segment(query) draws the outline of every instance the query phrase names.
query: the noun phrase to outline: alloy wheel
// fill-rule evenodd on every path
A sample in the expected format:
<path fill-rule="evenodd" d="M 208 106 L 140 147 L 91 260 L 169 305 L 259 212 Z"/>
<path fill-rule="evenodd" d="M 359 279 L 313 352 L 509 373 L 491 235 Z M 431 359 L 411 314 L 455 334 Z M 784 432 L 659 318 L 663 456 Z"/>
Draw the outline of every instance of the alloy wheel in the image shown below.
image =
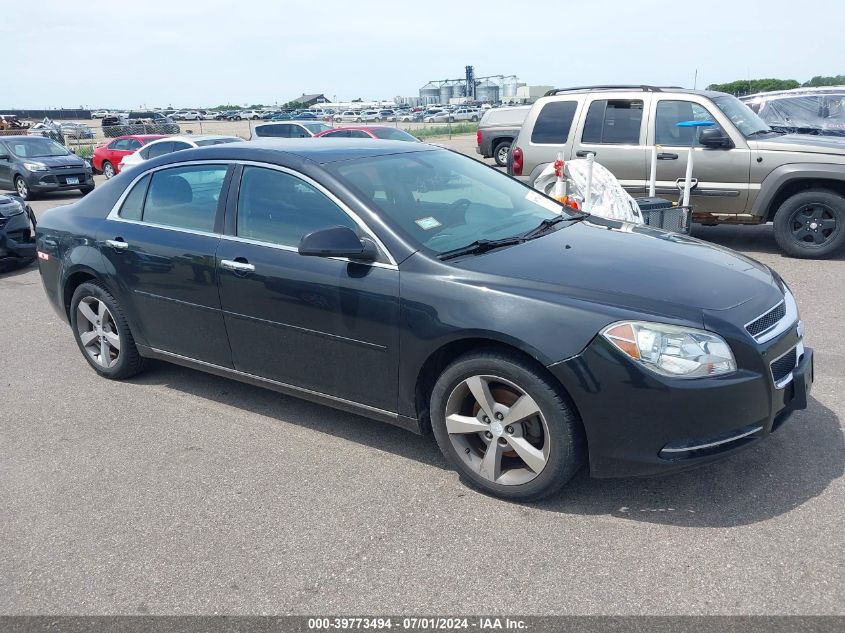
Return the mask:
<path fill-rule="evenodd" d="M 842 228 L 837 225 L 837 220 L 833 210 L 825 204 L 819 203 L 805 205 L 797 209 L 791 216 L 789 226 L 794 239 L 811 248 L 816 248 L 825 245 Z"/>
<path fill-rule="evenodd" d="M 114 167 L 110 162 L 106 162 L 103 166 L 103 172 L 106 179 L 112 178 L 115 174 Z"/>
<path fill-rule="evenodd" d="M 16 189 L 20 197 L 24 199 L 28 199 L 28 188 L 23 178 L 18 177 L 15 184 L 16 185 Z"/>
<path fill-rule="evenodd" d="M 510 149 L 508 145 L 503 145 L 498 149 L 497 154 L 497 162 L 503 165 L 507 163 L 508 153 Z"/>
<path fill-rule="evenodd" d="M 532 481 L 544 470 L 549 458 L 550 442 L 548 425 L 535 400 L 516 384 L 508 380 L 493 375 L 476 375 L 465 379 L 453 389 L 447 401 L 445 413 L 445 424 L 449 439 L 458 456 L 482 477 L 491 482 L 502 485 L 520 485 Z"/>
<path fill-rule="evenodd" d="M 77 307 L 76 327 L 83 349 L 93 362 L 106 369 L 113 367 L 119 359 L 121 343 L 120 336 L 113 316 L 104 302 L 97 298 L 91 296 L 82 298 Z"/>

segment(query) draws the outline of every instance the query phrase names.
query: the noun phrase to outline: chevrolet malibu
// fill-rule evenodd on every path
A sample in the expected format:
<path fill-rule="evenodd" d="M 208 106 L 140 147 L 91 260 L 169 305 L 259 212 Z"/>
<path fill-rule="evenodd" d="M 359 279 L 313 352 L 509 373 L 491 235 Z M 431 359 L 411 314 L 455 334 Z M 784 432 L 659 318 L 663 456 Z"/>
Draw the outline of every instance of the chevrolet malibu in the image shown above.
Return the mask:
<path fill-rule="evenodd" d="M 573 213 L 539 193 L 481 163 L 431 145 L 381 140 L 289 139 L 201 147 L 155 158 L 116 176 L 76 204 L 46 213 L 36 227 L 40 271 L 49 301 L 70 326 L 84 360 L 103 378 L 125 379 L 145 369 L 148 359 L 164 360 L 343 409 L 421 433 L 432 431 L 446 459 L 471 486 L 508 499 L 534 500 L 561 488 L 585 462 L 596 477 L 652 475 L 701 465 L 761 441 L 806 404 L 813 377 L 813 353 L 803 343 L 803 328 L 792 292 L 772 269 L 736 253 L 684 236 Z"/>

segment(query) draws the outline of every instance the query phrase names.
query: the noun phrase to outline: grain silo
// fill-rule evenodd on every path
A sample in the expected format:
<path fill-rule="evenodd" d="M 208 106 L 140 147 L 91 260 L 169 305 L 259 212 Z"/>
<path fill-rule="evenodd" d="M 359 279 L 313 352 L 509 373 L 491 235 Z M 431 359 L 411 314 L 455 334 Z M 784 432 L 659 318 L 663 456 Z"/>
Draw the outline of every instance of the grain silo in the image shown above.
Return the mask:
<path fill-rule="evenodd" d="M 450 83 L 445 83 L 440 87 L 439 96 L 439 103 L 444 105 L 448 104 L 453 95 L 453 87 Z"/>
<path fill-rule="evenodd" d="M 478 83 L 476 87 L 476 99 L 481 102 L 492 103 L 497 103 L 499 100 L 499 86 L 495 83 L 489 80 L 485 80 Z"/>
<path fill-rule="evenodd" d="M 440 98 L 440 88 L 432 82 L 429 82 L 420 89 L 419 93 L 422 104 L 430 104 L 437 103 Z"/>

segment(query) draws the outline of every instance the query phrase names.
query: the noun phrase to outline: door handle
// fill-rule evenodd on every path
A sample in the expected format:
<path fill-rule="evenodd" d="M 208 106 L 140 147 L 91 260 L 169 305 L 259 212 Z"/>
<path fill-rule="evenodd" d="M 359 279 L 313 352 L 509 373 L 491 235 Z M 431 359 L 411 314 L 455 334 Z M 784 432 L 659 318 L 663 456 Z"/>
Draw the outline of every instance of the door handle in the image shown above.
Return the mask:
<path fill-rule="evenodd" d="M 120 237 L 118 237 L 112 240 L 106 240 L 105 243 L 107 246 L 112 248 L 116 250 L 125 250 L 129 248 L 129 244 Z"/>
<path fill-rule="evenodd" d="M 221 260 L 220 264 L 222 268 L 235 272 L 255 272 L 255 266 L 245 261 L 229 260 Z"/>
<path fill-rule="evenodd" d="M 676 160 L 680 157 L 675 153 L 662 152 L 657 154 L 657 160 Z"/>
<path fill-rule="evenodd" d="M 597 152 L 593 151 L 583 150 L 578 150 L 580 151 L 576 151 L 576 157 L 584 158 L 588 156 L 590 154 L 594 154 L 592 155 L 597 156 Z"/>

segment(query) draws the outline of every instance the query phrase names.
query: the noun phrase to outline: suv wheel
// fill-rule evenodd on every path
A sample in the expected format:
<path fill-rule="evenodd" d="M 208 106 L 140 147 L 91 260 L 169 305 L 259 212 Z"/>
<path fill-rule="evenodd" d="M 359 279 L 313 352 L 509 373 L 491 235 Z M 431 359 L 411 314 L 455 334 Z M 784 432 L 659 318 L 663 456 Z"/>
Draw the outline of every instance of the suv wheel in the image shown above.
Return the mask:
<path fill-rule="evenodd" d="M 776 212 L 773 223 L 776 242 L 788 256 L 800 258 L 814 258 L 818 259 L 830 257 L 845 246 L 845 198 L 833 191 L 821 189 L 812 189 L 792 196 L 785 201 Z"/>
<path fill-rule="evenodd" d="M 22 199 L 27 200 L 31 200 L 31 194 L 27 184 L 23 177 L 17 176 L 14 180 L 15 190 L 16 188 L 17 193 Z"/>
<path fill-rule="evenodd" d="M 87 282 L 80 285 L 74 293 L 71 301 L 70 314 L 72 329 L 77 343 L 85 358 L 95 371 L 102 376 L 111 379 L 123 379 L 133 376 L 145 368 L 145 360 L 139 353 L 119 303 L 101 284 L 94 282 Z"/>
<path fill-rule="evenodd" d="M 491 350 L 463 356 L 446 368 L 434 386 L 431 397 L 431 421 L 437 442 L 446 459 L 467 483 L 484 492 L 507 499 L 523 501 L 536 500 L 557 491 L 577 472 L 583 461 L 582 431 L 576 413 L 546 377 L 515 355 Z"/>
<path fill-rule="evenodd" d="M 502 166 L 507 166 L 508 153 L 510 152 L 511 145 L 511 141 L 502 141 L 497 144 L 493 152 L 493 156 L 497 165 Z"/>

